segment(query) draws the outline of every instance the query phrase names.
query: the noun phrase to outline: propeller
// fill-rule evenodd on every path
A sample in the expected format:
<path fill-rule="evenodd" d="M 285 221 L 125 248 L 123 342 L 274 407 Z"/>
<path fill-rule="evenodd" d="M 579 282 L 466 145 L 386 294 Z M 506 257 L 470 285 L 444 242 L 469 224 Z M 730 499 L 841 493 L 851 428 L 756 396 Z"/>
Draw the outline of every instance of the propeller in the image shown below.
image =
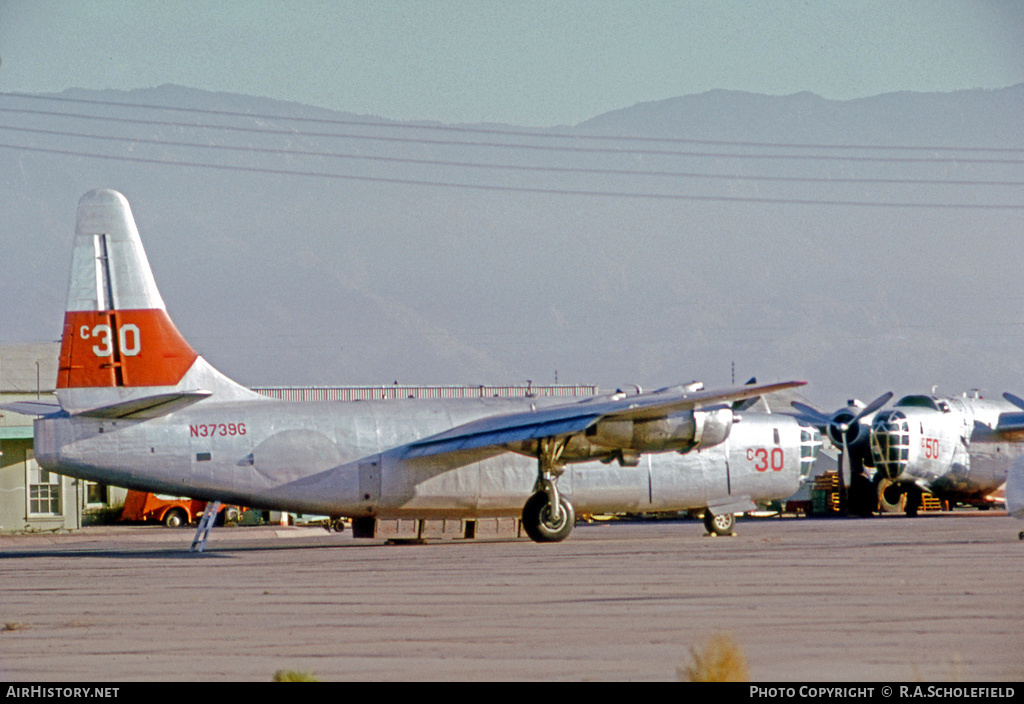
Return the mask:
<path fill-rule="evenodd" d="M 832 421 L 842 440 L 842 453 L 840 457 L 840 495 L 843 509 L 845 509 L 847 492 L 852 480 L 852 474 L 849 444 L 851 437 L 850 429 L 856 429 L 852 439 L 856 440 L 859 436 L 859 424 L 862 419 L 874 413 L 885 405 L 894 396 L 893 392 L 886 392 L 866 406 L 850 419 L 846 421 L 838 412 Z M 830 437 L 834 437 L 832 433 L 832 427 L 830 427 Z"/>
<path fill-rule="evenodd" d="M 801 418 L 823 430 L 827 427 L 832 418 L 823 414 L 809 405 L 796 401 L 792 401 L 791 405 L 802 413 Z"/>
<path fill-rule="evenodd" d="M 865 439 L 861 432 L 861 421 L 883 407 L 894 396 L 892 392 L 884 393 L 866 406 L 860 407 L 859 402 L 851 402 L 849 407 L 840 410 L 831 415 L 826 415 L 806 404 L 798 401 L 791 402 L 792 407 L 799 411 L 800 419 L 819 428 L 841 452 L 839 460 L 839 490 L 842 510 L 846 510 L 847 500 L 847 490 L 852 480 L 851 445 L 855 450 L 861 447 Z"/>

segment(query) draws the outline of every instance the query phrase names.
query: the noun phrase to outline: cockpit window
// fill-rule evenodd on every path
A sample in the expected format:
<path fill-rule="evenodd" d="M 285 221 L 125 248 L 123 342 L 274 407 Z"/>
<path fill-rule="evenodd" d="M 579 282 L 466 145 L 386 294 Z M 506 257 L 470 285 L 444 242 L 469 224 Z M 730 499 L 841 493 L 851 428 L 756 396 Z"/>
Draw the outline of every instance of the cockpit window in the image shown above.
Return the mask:
<path fill-rule="evenodd" d="M 894 406 L 913 407 L 920 407 L 929 408 L 933 410 L 942 410 L 934 398 L 927 396 L 907 396 L 898 401 Z M 948 412 L 948 406 L 945 412 Z M 946 404 L 943 400 L 942 404 Z"/>
<path fill-rule="evenodd" d="M 818 451 L 822 444 L 821 434 L 817 429 L 811 426 L 800 423 L 801 431 L 801 443 L 800 456 L 801 476 L 806 478 L 810 473 L 813 467 Z"/>

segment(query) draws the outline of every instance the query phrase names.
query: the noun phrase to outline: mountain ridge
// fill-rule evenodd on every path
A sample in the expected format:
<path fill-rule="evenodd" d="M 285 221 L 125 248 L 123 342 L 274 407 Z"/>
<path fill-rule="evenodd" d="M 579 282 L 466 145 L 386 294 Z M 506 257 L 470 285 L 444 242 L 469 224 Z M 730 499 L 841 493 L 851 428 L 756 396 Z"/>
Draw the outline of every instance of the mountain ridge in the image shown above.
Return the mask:
<path fill-rule="evenodd" d="M 6 148 L 0 148 L 0 231 L 8 258 L 0 296 L 14 302 L 0 331 L 2 341 L 53 339 L 59 334 L 75 206 L 81 194 L 100 185 L 119 189 L 129 198 L 162 292 L 178 325 L 211 362 L 247 385 L 402 383 L 550 383 L 642 384 L 646 389 L 701 377 L 708 385 L 730 383 L 733 363 L 741 377 L 809 379 L 808 397 L 875 397 L 882 389 L 945 387 L 1024 391 L 1024 366 L 1019 361 L 1022 285 L 1011 257 L 1023 220 L 1020 159 L 998 155 L 988 163 L 972 151 L 905 156 L 901 147 L 1024 150 L 1024 85 L 946 93 L 899 93 L 836 102 L 805 93 L 780 97 L 724 90 L 640 104 L 569 126 L 525 130 L 514 126 L 448 125 L 395 121 L 262 98 L 168 86 L 133 91 L 64 91 L 60 96 L 111 103 L 161 102 L 178 109 L 171 118 L 149 109 L 103 104 L 50 105 L 46 115 L 11 117 L 9 127 L 51 130 L 52 135 L 0 130 Z M 728 142 L 732 149 L 715 146 L 586 142 L 595 134 Z M 37 109 L 41 101 L 0 94 L 0 106 Z M 253 117 L 192 114 L 187 109 L 251 112 Z M 326 120 L 314 127 L 296 127 L 289 118 Z M 374 122 L 369 133 L 338 121 Z M 87 112 L 100 119 L 84 120 L 66 115 Z"/>

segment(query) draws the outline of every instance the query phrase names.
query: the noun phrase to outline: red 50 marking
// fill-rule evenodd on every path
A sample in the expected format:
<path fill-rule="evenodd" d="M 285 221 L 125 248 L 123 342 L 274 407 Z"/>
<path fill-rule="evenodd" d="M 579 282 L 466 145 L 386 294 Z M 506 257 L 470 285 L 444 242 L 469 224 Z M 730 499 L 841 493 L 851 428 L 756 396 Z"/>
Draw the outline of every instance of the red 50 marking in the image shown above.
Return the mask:
<path fill-rule="evenodd" d="M 746 451 L 746 459 L 754 463 L 754 469 L 759 472 L 765 472 L 770 469 L 773 471 L 781 471 L 784 467 L 784 453 L 781 448 L 775 447 L 770 450 L 761 446 L 760 448 L 748 448 Z"/>
<path fill-rule="evenodd" d="M 925 452 L 925 457 L 929 459 L 939 459 L 939 448 L 940 450 L 939 440 L 935 438 L 922 438 L 921 444 Z"/>
<path fill-rule="evenodd" d="M 221 437 L 246 435 L 247 431 L 244 423 L 215 423 L 211 424 L 207 424 L 189 425 L 190 437 Z"/>

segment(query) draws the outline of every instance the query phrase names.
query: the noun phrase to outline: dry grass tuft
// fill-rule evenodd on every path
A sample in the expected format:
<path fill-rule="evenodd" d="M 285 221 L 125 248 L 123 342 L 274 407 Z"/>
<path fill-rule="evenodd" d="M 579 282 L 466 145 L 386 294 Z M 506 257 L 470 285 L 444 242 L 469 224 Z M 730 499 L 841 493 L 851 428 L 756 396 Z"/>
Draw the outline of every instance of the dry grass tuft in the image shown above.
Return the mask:
<path fill-rule="evenodd" d="M 290 670 L 278 670 L 273 677 L 273 682 L 320 682 L 313 673 Z"/>
<path fill-rule="evenodd" d="M 692 662 L 685 667 L 676 669 L 680 680 L 692 682 L 740 682 L 750 680 L 745 656 L 729 634 L 720 633 L 713 636 L 700 648 L 693 646 L 690 650 Z"/>

